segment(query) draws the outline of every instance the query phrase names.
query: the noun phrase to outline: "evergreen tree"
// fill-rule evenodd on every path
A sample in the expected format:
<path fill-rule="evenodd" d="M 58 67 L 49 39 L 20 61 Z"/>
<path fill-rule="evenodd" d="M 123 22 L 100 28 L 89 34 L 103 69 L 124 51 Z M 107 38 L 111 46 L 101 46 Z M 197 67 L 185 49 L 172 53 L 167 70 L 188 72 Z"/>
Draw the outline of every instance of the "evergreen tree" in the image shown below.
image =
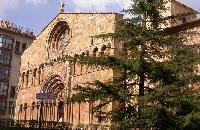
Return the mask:
<path fill-rule="evenodd" d="M 98 57 L 88 56 L 84 57 L 80 56 L 78 60 L 81 64 L 94 65 L 109 68 L 120 72 L 120 76 L 115 76 L 111 81 L 105 82 L 96 81 L 83 86 L 78 86 L 73 90 L 77 92 L 68 100 L 72 102 L 90 102 L 101 101 L 93 108 L 92 112 L 103 121 L 109 120 L 113 122 L 113 126 L 118 129 L 141 128 L 170 129 L 189 129 L 200 128 L 199 119 L 200 121 L 199 106 L 199 95 L 197 92 L 193 92 L 190 86 L 195 85 L 200 81 L 200 78 L 196 71 L 199 63 L 199 56 L 189 45 L 185 45 L 181 33 L 174 34 L 166 29 L 162 29 L 163 25 L 167 25 L 167 19 L 162 16 L 163 12 L 167 10 L 165 6 L 167 0 L 133 0 L 133 3 L 130 9 L 124 11 L 133 17 L 131 18 L 124 19 L 117 24 L 118 32 L 96 36 L 94 37 L 106 39 L 109 38 L 117 39 L 123 46 L 126 51 L 122 56 L 104 56 Z M 102 112 L 101 108 L 105 107 L 111 103 L 113 103 L 114 109 L 107 112 Z M 139 93 L 133 93 L 136 88 Z"/>

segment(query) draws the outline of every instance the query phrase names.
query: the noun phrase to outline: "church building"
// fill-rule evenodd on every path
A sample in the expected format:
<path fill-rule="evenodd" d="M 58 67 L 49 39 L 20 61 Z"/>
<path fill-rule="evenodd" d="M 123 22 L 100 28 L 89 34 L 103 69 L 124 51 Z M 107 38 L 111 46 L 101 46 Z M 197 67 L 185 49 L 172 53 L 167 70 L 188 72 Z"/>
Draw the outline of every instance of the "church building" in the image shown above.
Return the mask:
<path fill-rule="evenodd" d="M 88 82 L 92 82 L 96 80 L 104 81 L 108 81 L 118 74 L 115 70 L 94 66 L 89 66 L 80 64 L 74 61 L 69 60 L 64 56 L 68 55 L 74 57 L 82 55 L 91 55 L 97 57 L 103 55 L 112 55 L 119 56 L 122 52 L 122 48 L 117 40 L 111 39 L 106 41 L 92 37 L 101 34 L 116 32 L 117 28 L 116 23 L 124 17 L 120 14 L 116 13 L 66 13 L 62 5 L 60 13 L 47 25 L 28 48 L 24 52 L 21 59 L 21 64 L 19 76 L 20 77 L 19 81 L 16 104 L 15 115 L 15 120 L 34 120 L 38 121 L 40 120 L 49 122 L 60 121 L 73 125 L 74 129 L 77 125 L 98 124 L 102 122 L 98 119 L 97 119 L 89 112 L 93 104 L 91 103 L 65 103 L 64 101 L 73 94 L 72 89 L 77 85 L 83 84 Z M 192 17 L 183 19 L 178 25 L 170 25 L 175 29 L 181 31 L 188 30 L 188 29 L 200 31 L 200 20 L 196 20 L 196 14 Z M 173 12 L 188 12 L 197 13 L 196 11 L 174 0 L 170 6 Z M 107 109 L 111 109 L 115 106 L 111 104 Z M 198 37 L 193 35 L 190 39 L 195 39 Z M 172 20 L 170 24 L 174 24 Z M 45 94 L 41 95 L 41 93 L 47 93 Z"/>
<path fill-rule="evenodd" d="M 65 59 L 64 55 L 68 55 L 75 57 L 78 55 L 91 55 L 95 56 L 106 55 L 118 55 L 120 47 L 118 45 L 117 41 L 111 39 L 105 42 L 101 40 L 93 38 L 92 36 L 108 33 L 114 33 L 116 30 L 116 24 L 119 19 L 122 19 L 122 15 L 115 13 L 66 13 L 62 10 L 44 29 L 37 37 L 26 51 L 23 53 L 21 62 L 20 75 L 16 105 L 15 119 L 20 120 L 39 120 L 42 118 L 43 121 L 57 121 L 61 120 L 70 124 L 80 124 L 96 123 L 98 122 L 89 112 L 91 104 L 87 103 L 71 104 L 65 104 L 63 99 L 71 96 L 72 92 L 72 88 L 78 84 L 80 84 L 97 80 L 106 81 L 110 79 L 115 75 L 115 71 L 105 68 L 82 65 Z M 43 100 L 37 99 L 37 94 L 42 93 L 47 93 L 52 92 L 56 99 L 49 99 Z M 41 113 L 41 105 L 42 107 L 42 116 Z"/>

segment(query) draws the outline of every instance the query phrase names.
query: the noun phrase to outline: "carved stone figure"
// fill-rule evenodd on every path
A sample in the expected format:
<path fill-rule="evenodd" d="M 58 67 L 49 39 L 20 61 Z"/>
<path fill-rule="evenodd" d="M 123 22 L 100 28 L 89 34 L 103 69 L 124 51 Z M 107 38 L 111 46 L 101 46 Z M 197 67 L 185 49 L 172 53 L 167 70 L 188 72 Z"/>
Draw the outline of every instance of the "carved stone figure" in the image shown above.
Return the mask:
<path fill-rule="evenodd" d="M 60 2 L 60 12 L 63 13 L 64 12 L 64 8 L 65 4 L 64 2 Z"/>

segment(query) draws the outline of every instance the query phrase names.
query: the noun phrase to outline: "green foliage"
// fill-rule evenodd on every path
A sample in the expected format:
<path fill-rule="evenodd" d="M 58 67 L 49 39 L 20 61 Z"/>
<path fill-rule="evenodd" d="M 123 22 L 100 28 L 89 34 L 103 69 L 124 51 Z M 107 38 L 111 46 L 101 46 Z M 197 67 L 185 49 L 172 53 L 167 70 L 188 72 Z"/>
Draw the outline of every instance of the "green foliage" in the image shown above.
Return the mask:
<path fill-rule="evenodd" d="M 122 44 L 126 52 L 121 55 L 95 57 L 91 56 L 83 57 L 78 57 L 77 63 L 100 66 L 103 68 L 109 68 L 120 73 L 120 76 L 114 76 L 112 80 L 105 82 L 96 81 L 92 83 L 87 83 L 82 86 L 78 86 L 73 90 L 77 92 L 67 101 L 74 102 L 93 102 L 100 101 L 100 103 L 96 104 L 92 111 L 96 116 L 101 117 L 105 121 L 109 120 L 113 122 L 118 129 L 141 128 L 152 128 L 165 130 L 182 129 L 193 129 L 200 128 L 199 125 L 199 93 L 193 91 L 189 86 L 197 85 L 200 80 L 200 76 L 196 73 L 199 62 L 199 55 L 188 45 L 183 44 L 184 39 L 181 36 L 181 32 L 177 34 L 171 34 L 165 31 L 161 26 L 161 24 L 166 24 L 167 19 L 160 15 L 162 12 L 167 10 L 164 5 L 166 4 L 167 0 L 133 0 L 134 4 L 127 10 L 125 12 L 132 15 L 132 18 L 124 19 L 117 24 L 117 32 L 95 36 L 95 38 L 101 38 L 105 39 L 110 38 L 116 39 L 121 44 Z M 105 113 L 100 110 L 111 103 L 113 104 L 113 109 Z M 139 93 L 134 93 L 134 90 L 139 88 Z"/>
<path fill-rule="evenodd" d="M 186 116 L 186 120 L 184 124 L 184 129 L 187 130 L 195 130 L 200 128 L 200 113 L 198 112 L 193 112 L 191 113 Z"/>
<path fill-rule="evenodd" d="M 154 91 L 149 94 L 144 96 L 142 100 L 143 100 L 144 104 L 143 111 L 147 112 L 149 113 L 145 113 L 145 117 L 146 116 L 154 117 L 150 120 L 153 125 L 154 123 L 154 127 L 162 129 L 172 129 L 171 128 L 182 129 L 186 127 L 182 125 L 186 122 L 187 115 L 199 111 L 199 106 L 196 104 L 199 104 L 199 94 L 192 92 L 184 87 L 178 87 L 174 85 L 170 86 L 164 87 Z"/>

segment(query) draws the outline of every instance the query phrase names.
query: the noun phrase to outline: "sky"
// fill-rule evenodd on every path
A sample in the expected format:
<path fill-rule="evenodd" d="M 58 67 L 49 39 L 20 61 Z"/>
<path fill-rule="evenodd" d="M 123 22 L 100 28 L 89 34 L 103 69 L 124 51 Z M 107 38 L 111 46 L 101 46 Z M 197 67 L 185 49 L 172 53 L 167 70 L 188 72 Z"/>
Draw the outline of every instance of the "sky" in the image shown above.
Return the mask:
<path fill-rule="evenodd" d="M 0 0 L 0 19 L 5 20 L 7 20 L 25 28 L 29 28 L 35 32 L 35 34 L 39 34 L 42 29 L 59 13 L 59 6 L 60 0 Z M 128 8 L 130 4 L 130 0 L 63 0 L 66 4 L 65 8 L 65 12 L 119 12 L 124 9 Z M 200 12 L 200 0 L 177 0 L 182 3 L 187 5 Z"/>

